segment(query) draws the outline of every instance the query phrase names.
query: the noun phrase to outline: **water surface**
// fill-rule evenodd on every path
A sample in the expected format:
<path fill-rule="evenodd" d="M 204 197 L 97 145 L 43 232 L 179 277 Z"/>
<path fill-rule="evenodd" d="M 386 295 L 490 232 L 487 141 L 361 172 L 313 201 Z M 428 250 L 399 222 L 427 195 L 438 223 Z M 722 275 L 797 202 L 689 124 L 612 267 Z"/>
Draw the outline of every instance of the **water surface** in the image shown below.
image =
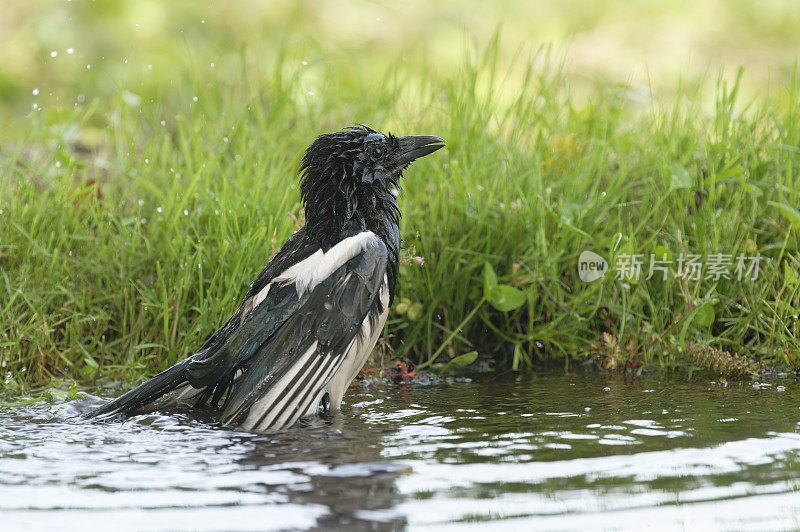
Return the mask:
<path fill-rule="evenodd" d="M 486 376 L 437 382 L 351 387 L 344 412 L 327 419 L 316 419 L 277 434 L 257 435 L 225 429 L 212 421 L 187 415 L 146 414 L 115 422 L 83 422 L 73 418 L 89 400 L 21 408 L 0 408 L 0 529 L 247 530 L 331 528 L 370 529 L 612 529 L 645 527 L 773 530 L 800 528 L 799 465 L 800 390 L 794 381 L 730 384 L 649 377 L 630 381 L 608 375 Z"/>

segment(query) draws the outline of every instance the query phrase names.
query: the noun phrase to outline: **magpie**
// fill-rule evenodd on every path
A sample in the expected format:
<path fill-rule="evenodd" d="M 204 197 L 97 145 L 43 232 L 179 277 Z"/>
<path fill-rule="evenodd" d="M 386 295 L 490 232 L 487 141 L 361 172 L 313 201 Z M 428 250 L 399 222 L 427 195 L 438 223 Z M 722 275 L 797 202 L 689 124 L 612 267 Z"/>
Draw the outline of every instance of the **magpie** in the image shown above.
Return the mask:
<path fill-rule="evenodd" d="M 392 136 L 362 125 L 319 136 L 305 152 L 300 169 L 300 192 L 306 219 L 305 225 L 290 237 L 253 282 L 237 310 L 194 354 L 131 390 L 90 412 L 87 417 L 106 416 L 133 412 L 176 389 L 168 403 L 216 409 L 223 424 L 253 431 L 270 431 L 286 427 L 320 410 L 335 411 L 340 407 L 345 390 L 367 360 L 383 328 L 395 294 L 400 244 L 398 195 L 403 171 L 416 159 L 441 149 L 446 142 L 437 136 Z"/>

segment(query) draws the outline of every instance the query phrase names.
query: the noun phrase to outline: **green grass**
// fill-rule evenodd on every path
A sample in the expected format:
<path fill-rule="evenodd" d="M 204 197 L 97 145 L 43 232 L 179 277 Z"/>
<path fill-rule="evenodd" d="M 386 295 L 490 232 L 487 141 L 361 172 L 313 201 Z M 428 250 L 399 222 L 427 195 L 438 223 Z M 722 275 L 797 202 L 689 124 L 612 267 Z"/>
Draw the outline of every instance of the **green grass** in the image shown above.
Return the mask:
<path fill-rule="evenodd" d="M 716 82 L 682 83 L 667 99 L 622 85 L 573 77 L 546 50 L 500 65 L 497 41 L 464 56 L 458 68 L 442 72 L 427 61 L 393 60 L 361 76 L 341 57 L 302 65 L 309 51 L 287 45 L 254 62 L 249 50 L 211 67 L 181 66 L 167 82 L 144 87 L 121 82 L 113 100 L 98 98 L 74 106 L 53 104 L 30 113 L 17 137 L 0 148 L 0 351 L 8 391 L 45 383 L 60 375 L 83 382 L 150 375 L 191 353 L 234 309 L 274 249 L 290 235 L 301 212 L 296 184 L 300 155 L 316 135 L 359 122 L 399 134 L 436 134 L 448 140 L 447 149 L 415 163 L 405 174 L 402 233 L 409 254 L 424 257 L 424 265 L 407 264 L 401 267 L 398 296 L 416 304 L 414 312 L 392 313 L 386 331 L 395 354 L 423 364 L 438 350 L 441 362 L 472 350 L 491 357 L 499 368 L 553 363 L 568 364 L 598 350 L 608 368 L 643 355 L 643 365 L 670 367 L 686 365 L 679 352 L 686 341 L 706 343 L 769 363 L 797 365 L 800 352 L 799 250 L 800 78 L 797 72 L 774 83 L 770 93 L 748 101 L 738 95 L 741 75 L 720 75 Z M 623 253 L 653 253 L 659 245 L 674 254 L 760 254 L 768 259 L 756 281 L 719 280 L 622 282 L 611 275 L 587 285 L 577 277 L 579 253 L 591 249 L 611 261 Z M 489 262 L 503 283 L 524 292 L 523 306 L 506 312 L 484 299 L 484 264 Z M 605 332 L 627 348 L 613 352 L 599 344 Z"/>

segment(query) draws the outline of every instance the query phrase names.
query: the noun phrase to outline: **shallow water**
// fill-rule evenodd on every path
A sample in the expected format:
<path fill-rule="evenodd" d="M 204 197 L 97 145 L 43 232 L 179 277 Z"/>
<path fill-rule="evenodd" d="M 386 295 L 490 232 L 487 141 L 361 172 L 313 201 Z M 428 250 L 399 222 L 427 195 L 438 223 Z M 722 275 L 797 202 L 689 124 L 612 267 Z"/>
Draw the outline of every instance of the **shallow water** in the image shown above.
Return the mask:
<path fill-rule="evenodd" d="M 483 377 L 433 384 L 358 386 L 350 390 L 345 412 L 328 419 L 317 419 L 278 434 L 256 435 L 233 431 L 187 415 L 140 415 L 121 422 L 85 423 L 72 418 L 87 401 L 0 410 L 0 529 L 245 530 L 331 528 L 374 529 L 617 529 L 624 528 L 795 529 L 800 527 L 800 432 L 800 389 L 794 381 L 756 385 L 646 378 L 627 382 L 618 376 Z"/>

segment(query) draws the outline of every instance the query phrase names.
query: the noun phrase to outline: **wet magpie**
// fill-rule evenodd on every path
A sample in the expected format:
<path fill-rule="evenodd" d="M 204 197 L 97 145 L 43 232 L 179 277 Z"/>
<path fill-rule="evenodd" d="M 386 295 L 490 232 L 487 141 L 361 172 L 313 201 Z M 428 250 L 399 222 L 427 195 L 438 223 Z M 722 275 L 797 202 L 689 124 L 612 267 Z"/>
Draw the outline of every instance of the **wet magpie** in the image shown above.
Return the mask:
<path fill-rule="evenodd" d="M 134 411 L 175 389 L 171 402 L 218 409 L 223 423 L 255 431 L 274 430 L 294 424 L 299 418 L 315 413 L 321 407 L 332 410 L 339 409 L 344 392 L 368 358 L 382 330 L 395 293 L 400 245 L 398 195 L 402 173 L 414 160 L 442 148 L 446 141 L 434 136 L 394 137 L 362 125 L 319 136 L 304 153 L 300 170 L 300 190 L 307 223 L 289 239 L 256 278 L 236 312 L 208 338 L 197 352 L 128 392 L 89 413 L 89 417 Z"/>

